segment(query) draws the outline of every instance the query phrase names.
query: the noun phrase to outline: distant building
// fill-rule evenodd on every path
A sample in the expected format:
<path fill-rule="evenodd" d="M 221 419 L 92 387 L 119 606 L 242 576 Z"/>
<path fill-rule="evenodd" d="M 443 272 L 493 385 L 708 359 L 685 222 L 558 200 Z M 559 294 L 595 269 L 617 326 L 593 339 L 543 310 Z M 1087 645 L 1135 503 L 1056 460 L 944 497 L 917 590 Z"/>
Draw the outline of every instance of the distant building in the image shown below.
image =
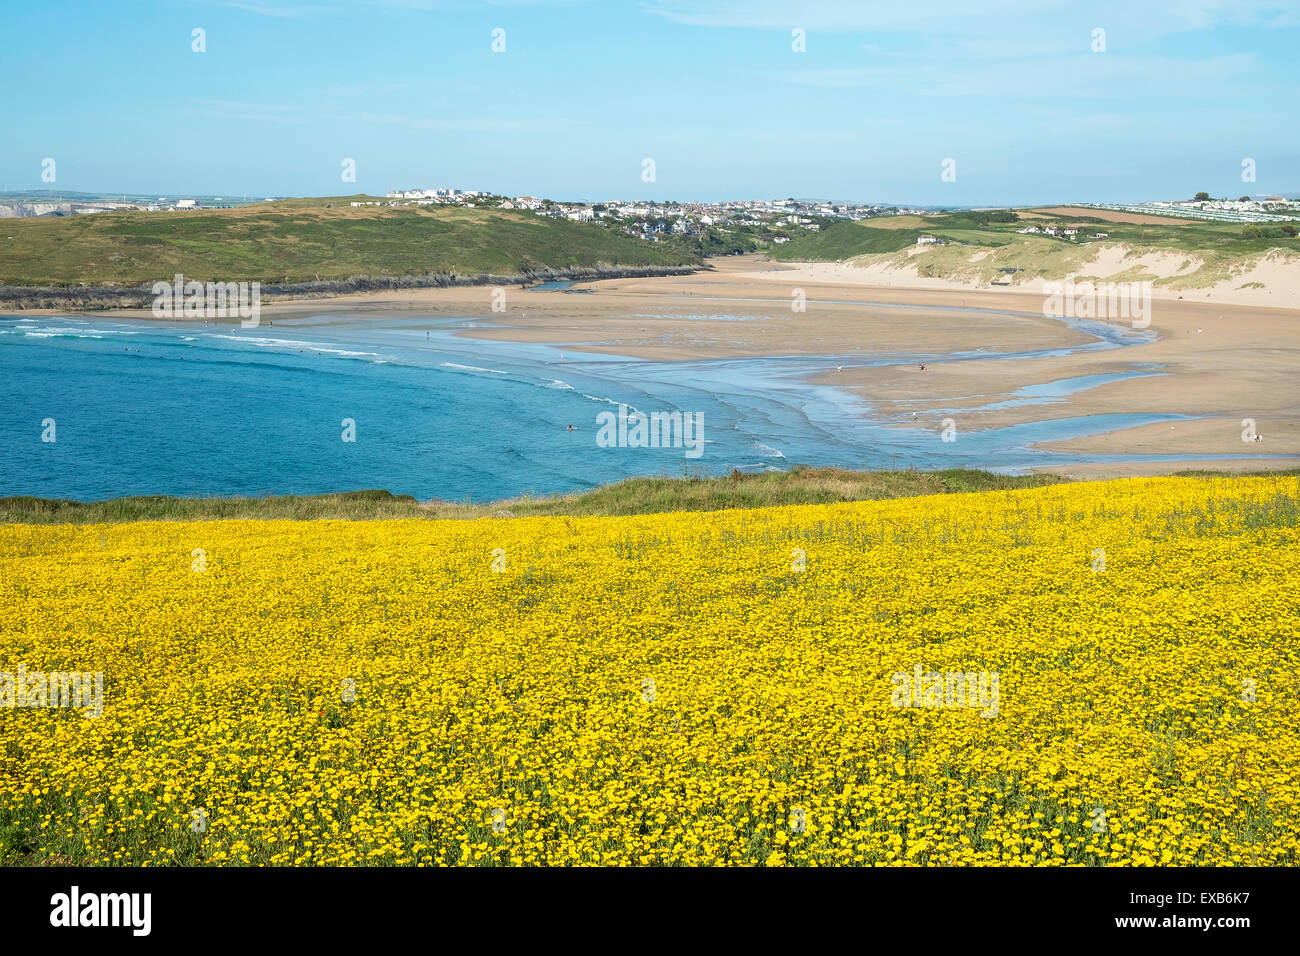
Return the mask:
<path fill-rule="evenodd" d="M 197 208 L 197 200 L 193 199 L 178 199 L 175 204 L 175 209 L 192 209 Z"/>
<path fill-rule="evenodd" d="M 943 244 L 942 240 L 938 237 L 931 235 L 920 235 L 917 240 L 917 245 Z"/>

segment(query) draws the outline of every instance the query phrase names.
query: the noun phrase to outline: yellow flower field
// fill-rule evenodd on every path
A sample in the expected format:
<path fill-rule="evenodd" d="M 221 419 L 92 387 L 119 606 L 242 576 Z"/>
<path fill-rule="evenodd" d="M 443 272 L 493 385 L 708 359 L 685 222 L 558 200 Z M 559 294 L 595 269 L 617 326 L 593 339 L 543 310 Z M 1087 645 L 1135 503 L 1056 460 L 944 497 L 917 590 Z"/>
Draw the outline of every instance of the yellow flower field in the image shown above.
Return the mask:
<path fill-rule="evenodd" d="M 454 521 L 144 523 L 89 526 L 0 525 L 0 672 L 103 672 L 102 713 L 18 703 L 0 708 L 0 863 L 243 864 L 929 864 L 1295 864 L 1300 836 L 1300 497 L 1296 478 L 1144 479 L 875 502 L 620 518 L 533 518 Z M 899 681 L 928 673 L 977 675 L 997 701 L 902 694 Z"/>

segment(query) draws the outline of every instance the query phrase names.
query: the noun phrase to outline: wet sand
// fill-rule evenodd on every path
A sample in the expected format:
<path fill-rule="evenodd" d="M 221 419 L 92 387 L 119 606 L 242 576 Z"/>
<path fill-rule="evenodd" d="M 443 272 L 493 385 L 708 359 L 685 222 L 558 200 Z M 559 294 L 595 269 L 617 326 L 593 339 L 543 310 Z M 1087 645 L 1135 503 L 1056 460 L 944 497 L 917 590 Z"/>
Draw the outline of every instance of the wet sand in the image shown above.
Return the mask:
<path fill-rule="evenodd" d="M 711 270 L 684 277 L 612 279 L 575 285 L 574 291 L 504 289 L 504 299 L 488 286 L 426 289 L 263 304 L 262 320 L 345 311 L 356 316 L 411 313 L 472 318 L 489 323 L 460 333 L 471 337 L 550 344 L 580 352 L 601 352 L 661 361 L 794 355 L 828 356 L 826 369 L 813 380 L 848 391 L 866 403 L 874 420 L 939 429 L 944 418 L 953 418 L 959 431 L 1100 414 L 1151 413 L 1184 415 L 1198 419 L 1130 428 L 1100 436 L 1041 444 L 1043 448 L 1107 455 L 1287 455 L 1287 459 L 1255 459 L 1244 463 L 1250 469 L 1300 466 L 1300 310 L 1157 298 L 1152 304 L 1153 341 L 1112 350 L 1076 351 L 1068 355 L 943 361 L 944 356 L 983 349 L 991 354 L 1075 348 L 1095 339 L 1043 314 L 1043 293 L 966 288 L 937 281 L 922 288 L 872 286 L 868 271 L 857 282 L 851 265 L 788 265 L 750 256 L 713 260 Z M 990 408 L 1019 398 L 1018 389 L 1077 377 L 1134 372 L 1163 373 L 1103 383 L 1044 403 Z M 1127 462 L 1050 469 L 1081 475 L 1155 474 L 1171 469 L 1167 463 Z M 933 356 L 922 372 L 918 362 L 868 366 L 892 356 Z M 1234 468 L 1243 463 L 1190 461 L 1181 467 Z M 1243 442 L 1244 419 L 1251 419 L 1262 441 Z"/>

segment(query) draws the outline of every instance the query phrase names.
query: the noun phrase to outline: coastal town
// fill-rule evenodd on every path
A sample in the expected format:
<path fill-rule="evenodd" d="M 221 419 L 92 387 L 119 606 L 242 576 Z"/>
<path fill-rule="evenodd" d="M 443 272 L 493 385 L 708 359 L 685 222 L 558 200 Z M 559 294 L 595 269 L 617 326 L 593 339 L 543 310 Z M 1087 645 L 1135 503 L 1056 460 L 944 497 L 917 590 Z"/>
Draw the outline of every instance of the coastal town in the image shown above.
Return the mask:
<path fill-rule="evenodd" d="M 932 214 L 957 207 L 911 207 L 906 205 L 813 199 L 743 199 L 719 201 L 667 201 L 611 199 L 593 202 L 560 201 L 528 195 L 508 196 L 483 190 L 438 187 L 389 190 L 384 197 L 349 199 L 350 207 L 455 206 L 522 210 L 548 217 L 613 226 L 652 242 L 668 236 L 703 236 L 713 227 L 746 227 L 777 231 L 771 240 L 779 245 L 796 234 L 782 235 L 780 227 L 816 232 L 835 220 L 861 220 L 888 216 Z M 0 193 L 0 218 L 82 215 L 117 210 L 160 212 L 188 212 L 236 207 L 274 201 L 282 196 L 250 199 L 213 196 L 149 197 L 123 196 L 119 199 L 91 194 L 54 195 L 40 192 Z M 1078 208 L 1223 222 L 1270 223 L 1300 220 L 1300 196 L 1264 195 L 1214 199 L 1202 192 L 1192 199 L 1121 203 L 1076 203 Z M 1069 240 L 1102 239 L 1106 234 L 1078 235 L 1077 231 L 1044 229 L 1042 233 Z M 1031 234 L 1039 230 L 1033 226 L 1019 231 Z"/>
<path fill-rule="evenodd" d="M 434 205 L 451 204 L 525 210 L 548 217 L 613 226 L 652 243 L 668 236 L 701 237 L 715 228 L 737 227 L 777 232 L 769 238 L 779 245 L 801 232 L 817 232 L 824 227 L 824 220 L 845 219 L 859 220 L 892 215 L 923 214 L 928 210 L 890 205 L 786 198 L 708 202 L 700 201 L 605 200 L 598 202 L 561 202 L 529 196 L 506 197 L 476 190 L 442 189 L 390 190 L 384 200 L 354 201 L 350 205 Z"/>

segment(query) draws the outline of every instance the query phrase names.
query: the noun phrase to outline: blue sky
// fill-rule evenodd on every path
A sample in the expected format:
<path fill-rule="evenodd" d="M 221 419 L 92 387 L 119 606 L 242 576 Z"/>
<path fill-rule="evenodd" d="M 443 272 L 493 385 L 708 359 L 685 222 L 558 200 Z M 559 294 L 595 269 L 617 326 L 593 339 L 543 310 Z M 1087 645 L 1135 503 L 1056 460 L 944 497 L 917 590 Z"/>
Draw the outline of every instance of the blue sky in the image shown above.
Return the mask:
<path fill-rule="evenodd" d="M 813 197 L 923 204 L 975 205 L 1178 198 L 1202 189 L 1231 196 L 1300 190 L 1299 0 L 1130 0 L 1094 3 L 944 0 L 824 3 L 711 0 L 475 2 L 468 0 L 275 0 L 5 4 L 1 12 L 0 188 L 40 187 L 42 159 L 56 160 L 56 189 L 236 195 L 329 195 L 417 186 L 453 186 L 568 199 L 631 198 L 678 199 Z M 356 184 L 341 181 L 343 159 L 356 161 Z M 207 52 L 191 51 L 193 28 L 205 30 Z M 1240 179 L 1245 158 L 1256 161 L 1257 182 Z M 492 30 L 505 30 L 505 52 L 492 52 Z M 956 161 L 956 182 L 941 181 L 942 163 Z M 806 52 L 791 49 L 794 29 L 806 31 Z M 655 182 L 641 180 L 644 158 L 655 160 Z M 1105 30 L 1105 52 L 1093 52 L 1095 28 Z"/>

